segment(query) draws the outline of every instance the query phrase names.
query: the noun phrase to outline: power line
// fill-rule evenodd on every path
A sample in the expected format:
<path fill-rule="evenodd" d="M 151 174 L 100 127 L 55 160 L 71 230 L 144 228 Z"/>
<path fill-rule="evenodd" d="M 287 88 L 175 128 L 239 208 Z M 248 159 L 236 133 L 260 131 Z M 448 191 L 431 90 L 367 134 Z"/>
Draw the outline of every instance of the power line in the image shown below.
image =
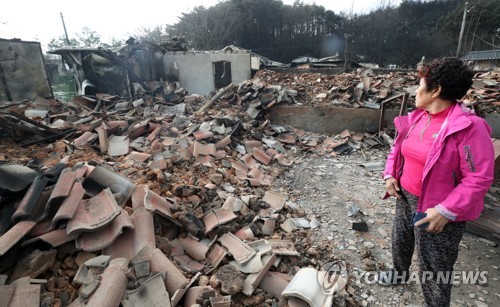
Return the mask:
<path fill-rule="evenodd" d="M 470 32 L 473 36 L 481 41 L 486 44 L 491 46 L 495 48 L 499 48 L 500 50 L 500 46 L 497 46 L 493 44 L 486 41 L 480 37 L 478 36 L 474 33 L 469 30 L 467 31 Z"/>

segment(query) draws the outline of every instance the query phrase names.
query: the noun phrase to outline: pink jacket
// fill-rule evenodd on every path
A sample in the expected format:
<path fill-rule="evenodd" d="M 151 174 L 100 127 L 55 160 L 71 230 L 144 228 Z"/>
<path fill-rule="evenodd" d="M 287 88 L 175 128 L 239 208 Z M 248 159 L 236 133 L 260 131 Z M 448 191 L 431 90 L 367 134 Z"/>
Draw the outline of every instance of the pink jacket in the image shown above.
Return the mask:
<path fill-rule="evenodd" d="M 424 169 L 421 194 L 418 203 L 417 212 L 424 212 L 429 208 L 436 208 L 442 214 L 449 219 L 456 221 L 462 221 L 473 220 L 479 217 L 484 205 L 484 197 L 494 179 L 494 152 L 491 137 L 491 128 L 484 120 L 468 110 L 462 103 L 455 103 L 452 108 L 429 152 Z M 390 175 L 398 180 L 400 179 L 403 166 L 403 158 L 401 152 L 401 145 L 403 140 L 408 134 L 413 125 L 418 121 L 425 111 L 418 109 L 405 116 L 396 117 L 394 121 L 398 133 L 391 151 L 387 159 L 386 166 L 383 176 Z M 384 199 L 390 197 L 387 192 Z"/>

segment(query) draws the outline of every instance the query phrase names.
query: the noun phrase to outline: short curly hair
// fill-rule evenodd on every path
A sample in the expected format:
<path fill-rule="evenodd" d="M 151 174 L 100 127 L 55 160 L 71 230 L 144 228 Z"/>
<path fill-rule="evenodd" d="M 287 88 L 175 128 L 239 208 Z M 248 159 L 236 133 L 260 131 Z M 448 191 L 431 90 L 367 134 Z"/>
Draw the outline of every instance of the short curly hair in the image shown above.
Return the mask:
<path fill-rule="evenodd" d="M 420 77 L 425 79 L 427 88 L 427 91 L 431 91 L 435 89 L 439 86 L 441 87 L 439 98 L 446 100 L 459 100 L 465 95 L 473 83 L 472 78 L 474 73 L 462 61 L 454 57 L 443 57 L 445 58 L 436 59 L 422 68 L 419 73 Z"/>

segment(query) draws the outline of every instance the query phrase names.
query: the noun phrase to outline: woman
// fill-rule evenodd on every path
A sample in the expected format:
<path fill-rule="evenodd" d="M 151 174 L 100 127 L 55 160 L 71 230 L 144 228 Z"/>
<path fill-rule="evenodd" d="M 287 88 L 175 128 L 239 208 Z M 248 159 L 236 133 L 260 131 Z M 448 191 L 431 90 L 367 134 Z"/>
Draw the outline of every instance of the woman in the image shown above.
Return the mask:
<path fill-rule="evenodd" d="M 491 129 L 485 121 L 472 113 L 459 101 L 466 93 L 472 84 L 472 73 L 458 58 L 443 58 L 434 61 L 420 71 L 420 83 L 416 93 L 416 110 L 407 115 L 394 119 L 397 133 L 392 150 L 387 159 L 384 175 L 387 192 L 385 198 L 392 196 L 396 197 L 396 211 L 392 234 L 392 244 L 393 270 L 381 278 L 381 282 L 387 284 L 403 283 L 408 279 L 412 256 L 415 246 L 418 254 L 421 284 L 427 306 L 449 306 L 452 286 L 452 279 L 447 282 L 437 279 L 439 275 L 451 274 L 458 255 L 458 247 L 464 231 L 466 221 L 478 218 L 483 208 L 483 199 L 493 180 L 494 166 L 494 154 L 491 139 Z M 426 217 L 413 224 L 411 215 L 415 212 L 426 213 Z"/>

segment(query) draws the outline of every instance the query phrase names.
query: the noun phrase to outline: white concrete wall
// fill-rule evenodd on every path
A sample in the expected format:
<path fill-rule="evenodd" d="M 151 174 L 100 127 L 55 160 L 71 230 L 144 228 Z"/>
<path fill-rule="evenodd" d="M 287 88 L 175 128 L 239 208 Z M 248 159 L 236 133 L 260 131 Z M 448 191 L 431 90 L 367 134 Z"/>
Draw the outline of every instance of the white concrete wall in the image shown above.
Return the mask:
<path fill-rule="evenodd" d="M 178 52 L 166 53 L 164 56 L 164 66 L 167 74 L 175 74 L 179 77 L 181 86 L 187 90 L 191 94 L 207 95 L 215 89 L 213 69 L 213 62 L 224 61 L 231 62 L 231 67 L 232 83 L 237 84 L 243 81 L 250 79 L 251 75 L 251 61 L 249 52 L 227 53 L 216 51 L 207 51 L 205 52 Z"/>

